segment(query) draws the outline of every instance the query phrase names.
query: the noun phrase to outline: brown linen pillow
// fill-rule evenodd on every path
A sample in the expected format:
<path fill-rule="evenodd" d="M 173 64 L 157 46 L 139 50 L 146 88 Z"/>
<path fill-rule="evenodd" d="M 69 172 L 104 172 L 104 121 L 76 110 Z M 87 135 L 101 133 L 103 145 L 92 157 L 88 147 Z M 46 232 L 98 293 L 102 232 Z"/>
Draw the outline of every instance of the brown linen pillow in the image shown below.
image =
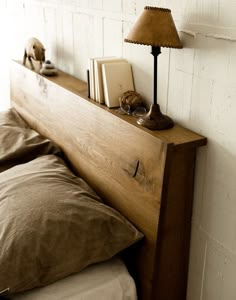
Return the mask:
<path fill-rule="evenodd" d="M 14 108 L 12 108 L 6 111 L 1 111 L 0 114 L 0 126 L 7 126 L 25 128 L 30 128 L 29 126 L 17 112 Z"/>
<path fill-rule="evenodd" d="M 126 219 L 115 210 L 105 205 L 97 194 L 80 178 L 74 175 L 66 166 L 63 160 L 54 155 L 45 155 L 24 164 L 16 166 L 0 174 L 0 287 L 0 291 L 9 288 L 10 294 L 49 284 L 68 275 L 78 272 L 87 266 L 91 264 L 109 259 L 122 250 L 142 238 L 142 234 Z"/>
<path fill-rule="evenodd" d="M 38 133 L 29 127 L 27 124 L 13 108 L 5 112 L 0 112 L 0 172 L 4 171 L 18 164 L 26 162 L 31 160 L 41 155 L 54 153 L 55 154 L 60 152 L 60 149 L 54 143 L 42 136 Z"/>

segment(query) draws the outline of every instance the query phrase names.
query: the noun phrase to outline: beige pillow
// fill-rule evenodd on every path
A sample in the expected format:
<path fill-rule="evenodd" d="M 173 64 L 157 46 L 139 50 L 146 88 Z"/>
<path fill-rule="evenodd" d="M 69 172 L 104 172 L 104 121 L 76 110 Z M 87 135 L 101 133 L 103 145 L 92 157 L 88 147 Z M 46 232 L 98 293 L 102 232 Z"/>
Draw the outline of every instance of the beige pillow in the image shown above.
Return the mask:
<path fill-rule="evenodd" d="M 0 172 L 8 169 L 15 165 L 29 161 L 41 155 L 55 153 L 55 154 L 60 152 L 60 150 L 57 146 L 47 139 L 35 131 L 30 128 L 27 124 L 13 108 L 5 112 L 0 112 Z"/>
<path fill-rule="evenodd" d="M 0 114 L 0 126 L 10 126 L 12 127 L 17 126 L 23 128 L 29 128 L 28 124 L 23 120 L 23 119 L 17 112 L 14 108 L 12 108 L 6 111 L 1 111 Z"/>
<path fill-rule="evenodd" d="M 46 155 L 21 165 L 16 166 L 0 174 L 0 281 L 0 291 L 8 289 L 10 294 L 49 284 L 68 275 L 79 271 L 91 264 L 109 259 L 141 238 L 142 234 L 126 219 L 115 210 L 103 204 L 101 200 L 81 178 L 77 177 L 67 168 L 62 160 L 54 155 Z"/>

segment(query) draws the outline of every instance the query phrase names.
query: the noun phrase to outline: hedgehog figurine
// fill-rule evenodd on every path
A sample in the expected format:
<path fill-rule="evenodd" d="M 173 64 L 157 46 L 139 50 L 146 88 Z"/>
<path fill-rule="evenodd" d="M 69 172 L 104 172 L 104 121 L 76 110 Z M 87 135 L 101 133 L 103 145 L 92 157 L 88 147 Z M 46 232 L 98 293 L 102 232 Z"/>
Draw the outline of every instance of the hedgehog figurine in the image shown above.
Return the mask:
<path fill-rule="evenodd" d="M 45 62 L 45 49 L 42 43 L 36 38 L 33 37 L 28 39 L 25 46 L 25 50 L 23 60 L 23 65 L 27 64 L 26 63 L 26 59 L 28 59 L 29 62 L 32 70 L 34 70 L 35 69 L 33 63 L 32 64 L 32 59 L 40 62 L 40 67 L 41 67 L 43 62 Z"/>

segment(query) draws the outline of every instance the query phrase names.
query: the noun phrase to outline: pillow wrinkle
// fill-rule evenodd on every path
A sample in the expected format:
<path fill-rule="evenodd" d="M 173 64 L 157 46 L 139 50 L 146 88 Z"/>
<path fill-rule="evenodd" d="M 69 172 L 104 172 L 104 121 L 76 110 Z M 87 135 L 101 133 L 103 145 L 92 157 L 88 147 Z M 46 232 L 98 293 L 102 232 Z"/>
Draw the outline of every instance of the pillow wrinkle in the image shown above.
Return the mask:
<path fill-rule="evenodd" d="M 14 109 L 4 112 L 0 112 L 0 172 L 4 171 L 18 164 L 22 163 L 27 162 L 37 157 L 42 155 L 46 155 L 51 153 L 55 154 L 59 154 L 61 152 L 58 146 L 29 127 L 27 124 Z"/>
<path fill-rule="evenodd" d="M 127 247 L 141 239 L 143 235 L 125 218 L 112 208 L 105 205 L 99 197 L 82 178 L 75 176 L 67 167 L 64 161 L 56 155 L 51 154 L 39 157 L 29 162 L 8 169 L 0 174 L 0 243 L 1 247 L 0 254 L 0 290 L 10 286 L 10 294 L 49 284 L 66 276 L 80 271 L 89 265 L 109 259 Z"/>
<path fill-rule="evenodd" d="M 17 149 L 22 143 L 26 146 L 27 145 L 33 145 L 32 142 L 34 143 L 35 141 L 35 145 L 39 142 L 45 141 L 45 139 L 40 136 L 39 136 L 37 132 L 31 129 L 17 127 L 13 127 L 3 126 L 1 127 L 0 128 L 0 134 L 2 142 L 2 149 L 0 150 L 4 150 L 4 146 L 5 146 L 5 150 L 10 147 L 11 147 L 12 150 Z"/>
<path fill-rule="evenodd" d="M 0 126 L 5 125 L 5 126 L 14 127 L 14 126 L 24 128 L 29 128 L 28 124 L 24 121 L 24 120 L 17 112 L 14 108 L 11 108 L 6 111 L 0 112 Z"/>

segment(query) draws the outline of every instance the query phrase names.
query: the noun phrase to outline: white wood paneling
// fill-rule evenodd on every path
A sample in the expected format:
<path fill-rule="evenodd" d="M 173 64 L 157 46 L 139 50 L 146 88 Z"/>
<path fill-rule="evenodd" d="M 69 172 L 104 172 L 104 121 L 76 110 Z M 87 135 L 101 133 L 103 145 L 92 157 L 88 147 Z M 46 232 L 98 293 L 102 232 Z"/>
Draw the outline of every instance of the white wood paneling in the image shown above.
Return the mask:
<path fill-rule="evenodd" d="M 137 1 L 136 2 L 136 13 L 138 17 L 141 13 L 142 13 L 145 6 L 157 6 L 157 0 L 139 0 Z"/>
<path fill-rule="evenodd" d="M 56 67 L 61 69 L 64 70 L 63 66 L 64 66 L 64 53 L 63 34 L 63 11 L 57 9 L 56 14 L 56 26 L 55 31 L 57 44 L 56 47 Z"/>
<path fill-rule="evenodd" d="M 56 39 L 56 47 L 53 48 L 56 49 L 56 59 L 57 67 L 69 73 L 69 74 L 73 74 L 74 70 L 74 51 L 73 20 L 73 13 L 68 11 L 64 11 L 60 9 L 61 10 L 57 10 L 56 17 L 56 22 L 55 35 L 54 42 Z"/>
<path fill-rule="evenodd" d="M 104 18 L 104 28 L 103 26 L 104 34 L 104 56 L 113 56 L 121 57 L 122 55 L 122 41 L 123 43 L 122 36 L 123 38 L 122 31 L 122 23 L 121 21 L 108 18 Z"/>
<path fill-rule="evenodd" d="M 235 299 L 236 291 L 236 286 L 234 280 L 231 278 L 235 278 L 236 260 L 235 255 L 231 254 L 233 253 L 227 253 L 225 250 L 225 255 L 223 271 L 222 291 L 221 297 L 223 298 L 221 299 L 233 300 Z"/>
<path fill-rule="evenodd" d="M 122 6 L 123 12 L 123 13 L 128 14 L 135 15 L 136 11 L 136 1 L 134 0 L 128 0 L 130 1 L 123 0 Z"/>
<path fill-rule="evenodd" d="M 192 239 L 188 294 L 188 300 L 235 300 L 236 254 L 236 209 L 235 205 L 236 193 L 234 179 L 236 175 L 236 136 L 233 131 L 236 126 L 236 19 L 236 5 L 234 0 L 182 0 L 178 1 L 164 0 L 108 0 L 5 0 L 0 3 L 1 24 L 8 24 L 0 26 L 4 44 L 0 51 L 1 57 L 7 58 L 22 59 L 25 41 L 30 36 L 35 36 L 41 39 L 47 49 L 46 55 L 60 68 L 85 80 L 89 57 L 108 55 L 123 56 L 132 63 L 135 87 L 149 105 L 153 100 L 153 59 L 148 46 L 130 44 L 123 41 L 146 5 L 170 8 L 184 45 L 184 50 L 164 49 L 158 59 L 158 100 L 163 111 L 170 115 L 175 121 L 208 137 L 209 141 L 208 147 L 199 151 L 197 161 Z M 7 59 L 4 60 L 0 73 L 1 86 L 0 93 L 0 109 L 4 107 L 2 99 L 8 99 L 8 90 Z"/>
<path fill-rule="evenodd" d="M 45 43 L 44 18 L 44 8 L 40 5 L 39 4 L 31 5 L 27 2 L 24 6 L 24 8 L 25 14 L 24 12 L 25 24 L 24 31 L 25 40 L 31 37 L 37 37 L 43 44 Z"/>
<path fill-rule="evenodd" d="M 235 1 L 229 0 L 218 0 L 219 2 L 219 25 L 225 26 L 232 27 L 235 29 L 236 25 L 236 17 L 235 19 L 236 11 L 236 5 Z"/>
<path fill-rule="evenodd" d="M 211 299 L 220 300 L 224 298 L 222 298 L 223 286 L 223 273 L 226 256 L 223 250 L 218 247 L 213 243 L 208 243 L 207 247 L 206 258 L 204 277 L 203 289 L 202 292 L 202 299 Z M 228 299 L 227 297 L 224 299 Z"/>
<path fill-rule="evenodd" d="M 95 9 L 102 10 L 103 8 L 103 0 L 90 0 L 89 3 L 89 7 L 93 9 Z"/>
<path fill-rule="evenodd" d="M 204 268 L 206 252 L 207 242 L 207 238 L 206 234 L 202 231 L 200 227 L 194 222 L 192 228 L 192 236 L 194 236 L 194 238 L 192 242 L 190 251 L 191 251 L 189 270 L 188 286 L 189 286 L 188 292 L 187 299 L 192 300 L 199 300 L 203 298 L 201 297 L 202 291 L 203 279 L 204 272 Z"/>
<path fill-rule="evenodd" d="M 105 11 L 116 12 L 121 12 L 122 10 L 122 0 L 116 0 L 115 2 L 113 1 L 107 0 L 103 0 L 103 8 Z"/>
<path fill-rule="evenodd" d="M 54 64 L 58 62 L 56 61 L 57 57 L 57 36 L 56 32 L 57 28 L 56 15 L 56 8 L 46 7 L 44 9 L 44 26 L 45 34 L 44 32 L 45 40 L 46 55 L 46 59 L 47 59 L 51 60 Z"/>
<path fill-rule="evenodd" d="M 203 195 L 205 191 L 205 183 L 208 179 L 206 175 L 206 165 L 208 149 L 205 147 L 206 148 L 199 149 L 197 155 L 196 161 L 195 180 L 195 186 L 199 187 L 194 189 L 194 199 L 198 199 L 193 202 L 193 209 L 194 213 L 192 217 L 193 223 L 198 226 L 200 227 L 202 214 L 203 199 Z M 193 232 L 193 236 L 195 236 L 194 234 Z"/>
<path fill-rule="evenodd" d="M 2 0 L 0 3 L 0 8 L 1 10 L 6 9 L 7 5 L 7 1 L 6 0 Z"/>
<path fill-rule="evenodd" d="M 231 251 L 235 251 L 235 233 L 230 229 L 236 227 L 236 221 L 235 217 L 236 209 L 236 205 L 235 201 L 236 195 L 236 188 L 234 184 L 234 179 L 236 175 L 235 162 L 234 154 L 232 154 L 224 149 L 224 145 L 220 145 L 217 141 L 212 141 L 208 147 L 208 158 L 206 164 L 206 177 L 212 184 L 207 186 L 206 184 L 203 198 L 201 218 L 201 225 L 206 232 L 214 239 Z M 228 177 L 227 181 L 223 180 Z"/>
<path fill-rule="evenodd" d="M 64 44 L 60 45 L 63 50 L 63 58 L 61 64 L 61 68 L 67 72 L 67 73 L 72 74 L 74 73 L 74 37 L 73 32 L 77 30 L 73 26 L 73 13 L 71 12 L 65 11 L 67 12 L 62 13 L 62 39 L 63 43 Z"/>
<path fill-rule="evenodd" d="M 94 57 L 96 48 L 94 44 L 95 38 L 95 28 L 96 24 L 94 17 L 92 16 L 81 14 L 74 14 L 74 25 L 73 23 L 74 31 L 74 51 L 75 75 L 81 79 L 86 80 L 86 71 L 88 67 L 88 61 L 89 57 Z"/>

